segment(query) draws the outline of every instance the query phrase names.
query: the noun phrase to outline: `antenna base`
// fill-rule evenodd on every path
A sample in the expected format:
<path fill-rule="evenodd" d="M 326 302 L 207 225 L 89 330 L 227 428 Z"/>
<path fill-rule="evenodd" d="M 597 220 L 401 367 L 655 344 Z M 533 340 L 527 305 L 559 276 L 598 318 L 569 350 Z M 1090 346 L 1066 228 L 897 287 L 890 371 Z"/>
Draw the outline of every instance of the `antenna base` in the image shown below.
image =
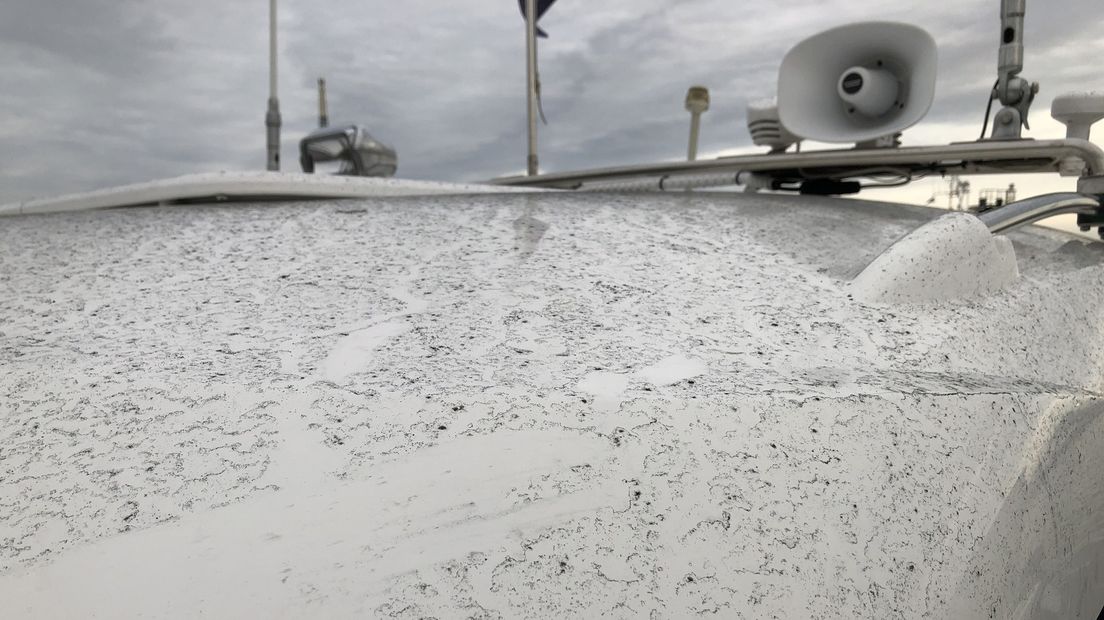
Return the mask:
<path fill-rule="evenodd" d="M 995 117 L 993 129 L 990 139 L 997 140 L 1022 139 L 1022 128 L 1030 129 L 1028 114 L 1035 97 L 1039 90 L 1039 82 L 1029 82 L 1019 77 L 1013 77 L 1006 80 L 1002 80 L 997 89 L 998 98 L 1004 106 Z"/>

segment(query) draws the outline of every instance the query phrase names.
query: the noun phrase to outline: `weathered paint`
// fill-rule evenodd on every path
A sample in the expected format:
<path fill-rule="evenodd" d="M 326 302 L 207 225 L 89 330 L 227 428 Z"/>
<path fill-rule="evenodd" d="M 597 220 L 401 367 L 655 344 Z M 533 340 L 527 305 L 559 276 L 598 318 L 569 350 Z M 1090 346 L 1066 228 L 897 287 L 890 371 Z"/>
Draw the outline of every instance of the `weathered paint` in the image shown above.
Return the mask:
<path fill-rule="evenodd" d="M 0 516 L 0 601 L 15 615 L 177 616 L 478 617 L 871 617 L 1094 617 L 1104 603 L 1100 577 L 1102 541 L 1103 246 L 1037 228 L 1012 234 L 1021 277 L 989 292 L 911 303 L 856 300 L 851 280 L 892 244 L 940 212 L 854 201 L 738 195 L 562 195 L 387 198 L 257 207 L 175 207 L 8 218 L 0 228 Z"/>

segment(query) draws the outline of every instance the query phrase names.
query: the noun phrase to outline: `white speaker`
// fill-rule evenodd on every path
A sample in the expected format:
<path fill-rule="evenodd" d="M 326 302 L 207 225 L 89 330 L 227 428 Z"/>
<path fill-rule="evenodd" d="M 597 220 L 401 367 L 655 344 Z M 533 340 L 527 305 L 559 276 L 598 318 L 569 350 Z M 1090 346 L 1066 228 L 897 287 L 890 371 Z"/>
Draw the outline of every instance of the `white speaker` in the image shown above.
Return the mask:
<path fill-rule="evenodd" d="M 894 134 L 919 122 L 929 110 L 934 97 L 937 67 L 937 50 L 934 39 L 925 30 L 909 24 L 886 22 L 864 22 L 837 27 L 808 38 L 791 49 L 784 58 L 780 70 L 778 90 L 779 115 L 783 125 L 799 137 L 826 142 L 862 142 Z"/>

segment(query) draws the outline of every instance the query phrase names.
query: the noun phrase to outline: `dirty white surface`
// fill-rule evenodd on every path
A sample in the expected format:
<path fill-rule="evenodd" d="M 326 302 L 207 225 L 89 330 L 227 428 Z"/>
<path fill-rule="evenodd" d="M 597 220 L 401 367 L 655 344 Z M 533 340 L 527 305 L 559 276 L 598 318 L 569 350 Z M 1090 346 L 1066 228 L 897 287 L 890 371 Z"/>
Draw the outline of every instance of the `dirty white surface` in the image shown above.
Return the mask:
<path fill-rule="evenodd" d="M 0 593 L 9 617 L 459 617 L 790 618 L 1094 617 L 1104 603 L 1104 479 L 1102 246 L 1039 229 L 1012 235 L 1022 277 L 990 293 L 917 304 L 863 302 L 854 298 L 851 279 L 893 242 L 940 212 L 818 198 L 706 195 L 553 195 L 395 198 L 261 206 L 171 207 L 5 218 L 0 225 Z"/>
<path fill-rule="evenodd" d="M 54 197 L 45 197 L 0 205 L 0 216 L 71 212 L 130 206 L 166 204 L 184 201 L 221 201 L 265 197 L 269 199 L 290 199 L 411 196 L 478 193 L 507 193 L 523 191 L 541 191 L 490 186 L 389 178 L 374 178 L 281 172 L 224 172 L 200 173 Z"/>
<path fill-rule="evenodd" d="M 978 217 L 966 213 L 948 213 L 915 230 L 897 242 L 874 260 L 852 281 L 855 297 L 866 302 L 909 303 L 961 300 L 1002 291 L 1019 277 L 1018 265 L 1013 245 L 1006 235 L 992 235 Z"/>

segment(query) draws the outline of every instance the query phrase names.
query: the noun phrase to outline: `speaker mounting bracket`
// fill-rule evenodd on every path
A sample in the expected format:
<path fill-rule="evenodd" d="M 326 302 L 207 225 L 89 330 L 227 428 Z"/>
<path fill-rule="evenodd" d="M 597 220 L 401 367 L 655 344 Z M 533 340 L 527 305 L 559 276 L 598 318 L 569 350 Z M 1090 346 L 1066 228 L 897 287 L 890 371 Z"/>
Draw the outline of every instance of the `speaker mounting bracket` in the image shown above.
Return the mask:
<path fill-rule="evenodd" d="M 858 142 L 854 145 L 856 149 L 896 148 L 901 146 L 901 132 L 895 132 L 895 133 L 870 140 Z"/>

